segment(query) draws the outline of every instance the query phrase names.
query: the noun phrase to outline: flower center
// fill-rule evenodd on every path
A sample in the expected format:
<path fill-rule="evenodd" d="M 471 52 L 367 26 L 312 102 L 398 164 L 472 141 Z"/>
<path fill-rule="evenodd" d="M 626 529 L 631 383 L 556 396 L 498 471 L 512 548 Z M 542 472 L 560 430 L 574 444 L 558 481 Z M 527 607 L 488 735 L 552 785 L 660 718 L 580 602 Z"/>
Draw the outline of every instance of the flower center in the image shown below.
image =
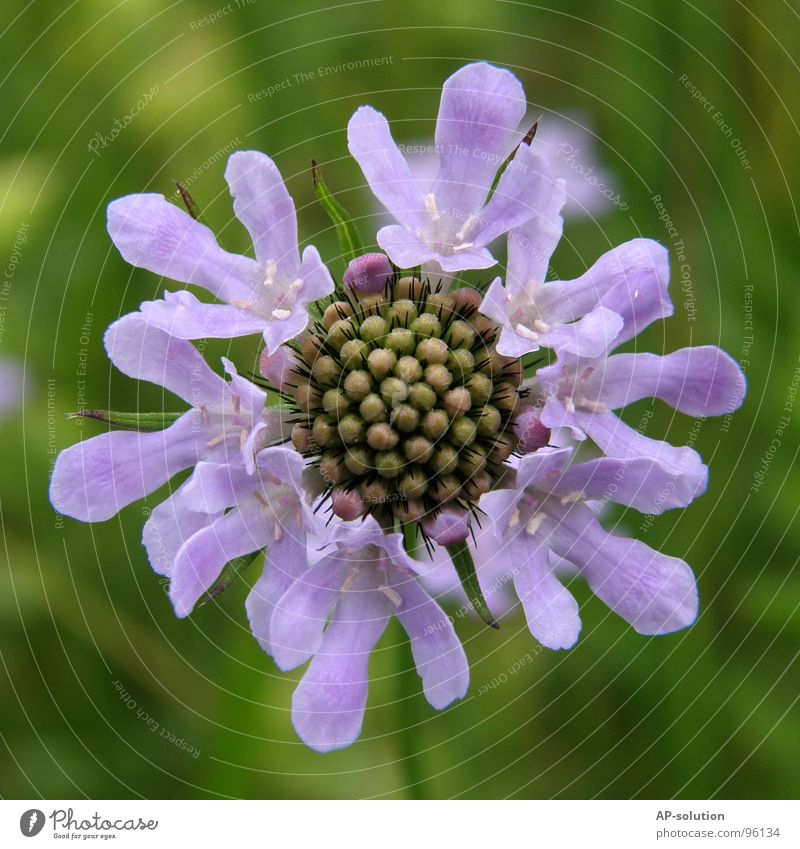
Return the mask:
<path fill-rule="evenodd" d="M 332 495 L 335 512 L 338 498 L 348 502 L 351 517 L 369 512 L 386 521 L 413 522 L 451 502 L 471 509 L 482 494 L 491 488 L 517 443 L 511 425 L 519 404 L 520 362 L 500 356 L 495 349 L 497 325 L 477 312 L 472 290 L 446 294 L 432 289 L 429 283 L 411 277 L 389 282 L 383 294 L 353 296 L 350 300 L 333 302 L 301 343 L 293 394 L 301 415 L 292 432 L 292 442 L 306 457 L 314 457 L 323 482 Z"/>

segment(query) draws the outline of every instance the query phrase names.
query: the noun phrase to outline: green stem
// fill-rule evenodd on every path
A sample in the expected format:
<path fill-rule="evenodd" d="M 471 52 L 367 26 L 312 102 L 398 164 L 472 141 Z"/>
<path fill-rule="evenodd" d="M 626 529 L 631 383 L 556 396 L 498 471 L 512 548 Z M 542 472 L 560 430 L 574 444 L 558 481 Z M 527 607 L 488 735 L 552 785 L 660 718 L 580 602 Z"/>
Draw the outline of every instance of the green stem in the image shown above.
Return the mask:
<path fill-rule="evenodd" d="M 408 639 L 401 627 L 396 627 L 397 636 L 395 654 L 397 667 L 395 674 L 396 688 L 395 705 L 398 724 L 395 734 L 400 752 L 399 763 L 402 769 L 407 797 L 418 800 L 427 798 L 426 786 L 426 777 L 421 756 L 417 750 L 418 720 L 415 709 L 415 700 L 419 698 L 420 680 L 417 674 Z"/>
<path fill-rule="evenodd" d="M 446 547 L 451 557 L 454 566 L 469 601 L 475 610 L 486 623 L 496 629 L 500 628 L 489 609 L 480 587 L 477 577 L 473 560 L 466 541 Z"/>

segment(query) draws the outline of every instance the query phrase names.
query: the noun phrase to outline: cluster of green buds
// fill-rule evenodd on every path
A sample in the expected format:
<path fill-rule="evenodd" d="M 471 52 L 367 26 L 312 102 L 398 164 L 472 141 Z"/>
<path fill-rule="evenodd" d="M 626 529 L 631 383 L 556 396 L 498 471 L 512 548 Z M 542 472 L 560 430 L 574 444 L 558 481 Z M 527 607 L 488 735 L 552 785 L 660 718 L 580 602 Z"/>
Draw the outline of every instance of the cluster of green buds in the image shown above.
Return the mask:
<path fill-rule="evenodd" d="M 401 277 L 387 266 L 378 286 L 364 282 L 341 289 L 293 350 L 291 368 L 283 388 L 297 407 L 290 439 L 298 451 L 315 462 L 330 497 L 333 513 L 348 521 L 370 512 L 386 526 L 435 520 L 446 506 L 472 513 L 480 496 L 491 489 L 502 473 L 503 465 L 517 446 L 512 423 L 519 410 L 522 369 L 519 360 L 503 357 L 495 349 L 497 326 L 477 311 L 481 295 L 472 287 L 446 292 L 419 277 Z"/>

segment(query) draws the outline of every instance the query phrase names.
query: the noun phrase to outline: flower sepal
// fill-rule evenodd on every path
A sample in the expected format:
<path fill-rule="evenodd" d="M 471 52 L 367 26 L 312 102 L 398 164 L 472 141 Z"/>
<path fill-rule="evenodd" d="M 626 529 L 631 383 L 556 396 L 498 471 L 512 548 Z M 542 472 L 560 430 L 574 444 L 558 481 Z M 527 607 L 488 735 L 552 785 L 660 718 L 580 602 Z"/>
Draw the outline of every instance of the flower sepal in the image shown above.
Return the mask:
<path fill-rule="evenodd" d="M 152 412 L 140 413 L 117 411 L 95 410 L 83 410 L 67 414 L 67 418 L 72 420 L 91 419 L 105 423 L 116 429 L 143 432 L 157 432 L 167 428 L 173 424 L 183 415 L 185 411 L 173 412 Z"/>
<path fill-rule="evenodd" d="M 477 578 L 474 562 L 466 541 L 462 541 L 453 545 L 446 546 L 464 591 L 470 604 L 487 625 L 495 629 L 499 629 L 499 625 L 494 618 L 484 597 Z"/>

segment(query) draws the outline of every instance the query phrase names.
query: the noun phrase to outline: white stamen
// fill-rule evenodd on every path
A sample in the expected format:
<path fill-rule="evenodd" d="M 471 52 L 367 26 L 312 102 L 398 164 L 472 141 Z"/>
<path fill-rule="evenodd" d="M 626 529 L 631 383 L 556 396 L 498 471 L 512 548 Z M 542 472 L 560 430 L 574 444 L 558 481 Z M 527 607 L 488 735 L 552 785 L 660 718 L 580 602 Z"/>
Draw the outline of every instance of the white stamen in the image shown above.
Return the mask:
<path fill-rule="evenodd" d="M 545 322 L 540 319 L 536 319 L 533 324 L 533 327 L 540 333 L 546 333 L 551 330 L 551 326 Z"/>
<path fill-rule="evenodd" d="M 569 414 L 575 414 L 576 410 L 575 404 L 572 396 L 568 396 L 565 400 L 565 408 Z"/>
<path fill-rule="evenodd" d="M 340 592 L 345 592 L 349 590 L 352 586 L 356 579 L 359 573 L 359 568 L 353 565 L 349 571 L 345 579 L 340 587 Z"/>
<path fill-rule="evenodd" d="M 454 253 L 461 251 L 465 251 L 473 248 L 473 243 L 469 242 L 465 242 L 461 244 L 455 245 L 452 249 Z"/>
<path fill-rule="evenodd" d="M 532 536 L 536 534 L 540 526 L 545 519 L 545 515 L 541 513 L 536 513 L 529 521 L 525 527 L 526 533 Z"/>
<path fill-rule="evenodd" d="M 589 399 L 582 399 L 579 404 L 580 407 L 591 412 L 600 413 L 605 413 L 608 409 L 607 405 L 599 401 L 593 401 Z"/>
<path fill-rule="evenodd" d="M 265 274 L 264 285 L 268 288 L 272 287 L 276 277 L 278 268 L 275 261 L 270 259 L 266 262 L 265 269 Z"/>
<path fill-rule="evenodd" d="M 576 491 L 564 496 L 560 500 L 561 504 L 565 506 L 572 503 L 576 503 L 580 501 L 585 499 L 585 493 L 582 491 Z"/>
<path fill-rule="evenodd" d="M 471 214 L 466 220 L 464 224 L 456 235 L 456 239 L 461 242 L 463 242 L 471 232 L 478 220 L 477 215 Z"/>
<path fill-rule="evenodd" d="M 199 409 L 201 414 L 201 418 L 203 425 L 208 425 L 210 420 L 209 414 L 207 409 L 204 404 L 200 404 Z"/>
<path fill-rule="evenodd" d="M 240 449 L 243 449 L 247 440 L 248 436 L 248 430 L 245 428 L 240 428 Z"/>
<path fill-rule="evenodd" d="M 253 302 L 240 299 L 232 299 L 231 304 L 240 309 L 246 310 L 253 307 Z"/>
<path fill-rule="evenodd" d="M 515 528 L 520 522 L 520 513 L 519 509 L 515 508 L 508 522 L 508 528 L 511 529 Z"/>
<path fill-rule="evenodd" d="M 380 586 L 379 589 L 390 601 L 395 607 L 401 607 L 403 602 L 402 597 L 393 589 L 387 586 Z"/>
<path fill-rule="evenodd" d="M 280 524 L 276 522 L 273 533 L 274 541 L 277 542 L 282 538 L 283 532 Z"/>
<path fill-rule="evenodd" d="M 424 196 L 424 200 L 425 206 L 433 221 L 437 221 L 441 218 L 437 207 L 435 198 L 433 194 L 430 193 Z"/>
<path fill-rule="evenodd" d="M 289 318 L 291 314 L 290 310 L 282 309 L 275 309 L 271 312 L 273 317 L 278 320 L 285 320 Z"/>
<path fill-rule="evenodd" d="M 538 342 L 539 334 L 524 325 L 520 323 L 516 325 L 515 332 L 520 336 L 524 338 L 528 339 L 533 342 Z"/>

